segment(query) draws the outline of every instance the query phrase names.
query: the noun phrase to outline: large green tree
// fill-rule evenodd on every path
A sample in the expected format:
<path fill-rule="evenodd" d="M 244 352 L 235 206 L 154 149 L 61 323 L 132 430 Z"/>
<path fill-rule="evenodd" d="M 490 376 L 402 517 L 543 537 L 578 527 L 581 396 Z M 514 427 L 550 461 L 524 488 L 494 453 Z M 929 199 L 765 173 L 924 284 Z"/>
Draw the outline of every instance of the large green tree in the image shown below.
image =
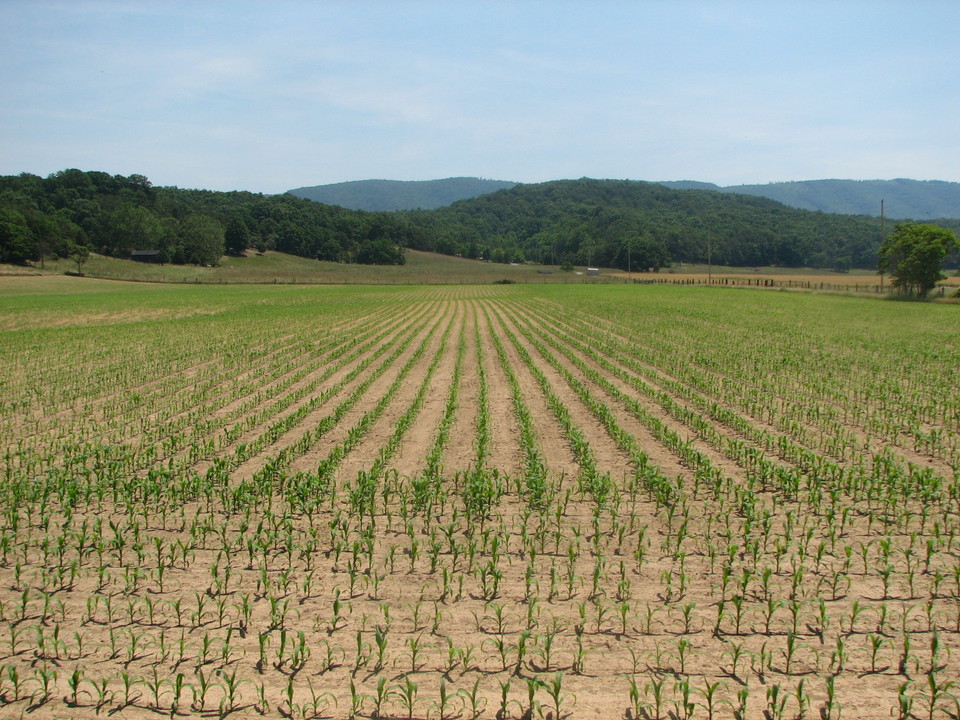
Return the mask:
<path fill-rule="evenodd" d="M 0 262 L 21 263 L 36 259 L 38 251 L 37 242 L 23 214 L 16 210 L 0 207 Z"/>
<path fill-rule="evenodd" d="M 957 249 L 957 237 L 952 231 L 933 225 L 909 223 L 897 224 L 893 233 L 887 237 L 880 249 L 878 266 L 881 273 L 889 273 L 893 279 L 893 285 L 903 295 L 921 298 L 926 297 L 939 280 L 944 279 L 941 269 L 943 262 L 952 251 Z"/>
<path fill-rule="evenodd" d="M 121 202 L 114 210 L 98 214 L 90 235 L 95 247 L 100 253 L 127 258 L 132 250 L 160 250 L 165 231 L 163 224 L 150 209 L 130 202 Z"/>
<path fill-rule="evenodd" d="M 225 231 L 225 243 L 227 252 L 236 255 L 241 255 L 250 245 L 252 240 L 250 231 L 247 225 L 241 218 L 235 217 L 227 225 Z"/>
<path fill-rule="evenodd" d="M 631 237 L 625 239 L 620 253 L 617 258 L 617 266 L 633 271 L 646 272 L 651 271 L 658 272 L 661 268 L 670 265 L 670 255 L 664 244 L 654 239 L 647 237 Z"/>
<path fill-rule="evenodd" d="M 219 265 L 220 259 L 225 252 L 224 235 L 224 228 L 215 218 L 199 214 L 195 214 L 188 217 L 179 225 L 179 252 L 182 256 L 181 262 L 214 266 Z"/>

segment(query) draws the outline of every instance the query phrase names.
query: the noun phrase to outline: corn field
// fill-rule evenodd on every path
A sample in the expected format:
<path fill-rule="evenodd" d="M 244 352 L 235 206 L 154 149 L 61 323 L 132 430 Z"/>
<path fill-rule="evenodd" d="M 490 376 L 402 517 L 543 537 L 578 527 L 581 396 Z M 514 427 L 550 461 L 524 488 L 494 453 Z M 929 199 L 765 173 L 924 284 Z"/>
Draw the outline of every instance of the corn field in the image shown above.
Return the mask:
<path fill-rule="evenodd" d="M 406 288 L 176 288 L 81 282 L 49 292 L 0 292 L 0 472 L 0 717 L 471 718 L 957 718 L 960 714 L 960 327 L 954 307 L 776 292 L 649 286 L 478 286 Z"/>

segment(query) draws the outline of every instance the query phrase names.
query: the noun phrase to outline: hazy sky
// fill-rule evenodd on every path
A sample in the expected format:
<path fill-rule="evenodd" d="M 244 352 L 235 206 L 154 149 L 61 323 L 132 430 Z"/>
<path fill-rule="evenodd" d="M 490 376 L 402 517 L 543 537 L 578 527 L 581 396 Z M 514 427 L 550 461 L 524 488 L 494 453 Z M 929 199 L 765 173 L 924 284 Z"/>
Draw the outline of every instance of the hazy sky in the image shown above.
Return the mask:
<path fill-rule="evenodd" d="M 531 182 L 565 178 L 693 179 L 728 184 L 827 178 L 884 179 L 899 177 L 960 181 L 960 3 L 956 0 L 587 1 L 334 0 L 317 2 L 0 0 L 0 174 L 49 173 L 66 168 L 146 175 L 157 185 L 278 192 L 300 186 L 372 178 L 414 180 L 467 176 Z"/>

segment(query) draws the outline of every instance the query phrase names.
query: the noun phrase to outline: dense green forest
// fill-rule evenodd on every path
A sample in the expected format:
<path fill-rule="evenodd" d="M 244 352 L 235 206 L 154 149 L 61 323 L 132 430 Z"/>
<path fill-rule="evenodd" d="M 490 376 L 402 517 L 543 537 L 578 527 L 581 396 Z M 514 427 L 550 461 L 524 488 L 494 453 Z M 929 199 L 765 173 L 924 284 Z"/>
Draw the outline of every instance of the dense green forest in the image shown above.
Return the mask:
<path fill-rule="evenodd" d="M 488 180 L 471 177 L 458 177 L 439 180 L 418 181 L 364 180 L 297 188 L 287 192 L 295 196 L 348 208 L 375 211 L 385 211 L 415 209 L 433 209 L 445 206 L 462 199 L 466 199 L 512 187 L 517 184 L 509 181 Z"/>
<path fill-rule="evenodd" d="M 385 213 L 369 213 L 325 205 L 287 195 L 269 196 L 247 192 L 218 192 L 154 186 L 142 175 L 122 176 L 68 169 L 43 178 L 29 174 L 0 177 L 0 262 L 40 261 L 48 257 L 83 256 L 84 249 L 124 259 L 137 250 L 158 250 L 161 262 L 216 265 L 225 252 L 239 253 L 248 248 L 270 249 L 301 256 L 327 260 L 379 264 L 403 264 L 403 247 L 415 243 L 417 232 L 408 219 Z"/>
<path fill-rule="evenodd" d="M 516 186 L 428 212 L 407 212 L 410 222 L 423 229 L 414 248 L 507 262 L 529 260 L 555 264 L 587 264 L 640 270 L 662 266 L 667 262 L 708 262 L 737 266 L 807 266 L 827 268 L 875 268 L 881 239 L 879 223 L 875 219 L 796 210 L 764 198 L 694 190 L 674 190 L 657 183 L 585 179 Z"/>

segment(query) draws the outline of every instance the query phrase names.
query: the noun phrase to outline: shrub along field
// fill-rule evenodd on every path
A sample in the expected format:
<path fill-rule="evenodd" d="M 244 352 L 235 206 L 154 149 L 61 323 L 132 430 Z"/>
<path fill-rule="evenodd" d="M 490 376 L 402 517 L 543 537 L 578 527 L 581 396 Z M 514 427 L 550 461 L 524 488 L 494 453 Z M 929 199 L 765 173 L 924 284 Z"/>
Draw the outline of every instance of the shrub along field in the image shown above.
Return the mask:
<path fill-rule="evenodd" d="M 46 718 L 103 716 L 338 717 L 813 718 L 956 717 L 960 655 L 960 327 L 953 307 L 801 294 L 654 286 L 210 287 L 142 285 L 68 278 L 20 278 L 0 284 L 0 428 L 3 481 L 0 490 L 0 715 Z"/>

